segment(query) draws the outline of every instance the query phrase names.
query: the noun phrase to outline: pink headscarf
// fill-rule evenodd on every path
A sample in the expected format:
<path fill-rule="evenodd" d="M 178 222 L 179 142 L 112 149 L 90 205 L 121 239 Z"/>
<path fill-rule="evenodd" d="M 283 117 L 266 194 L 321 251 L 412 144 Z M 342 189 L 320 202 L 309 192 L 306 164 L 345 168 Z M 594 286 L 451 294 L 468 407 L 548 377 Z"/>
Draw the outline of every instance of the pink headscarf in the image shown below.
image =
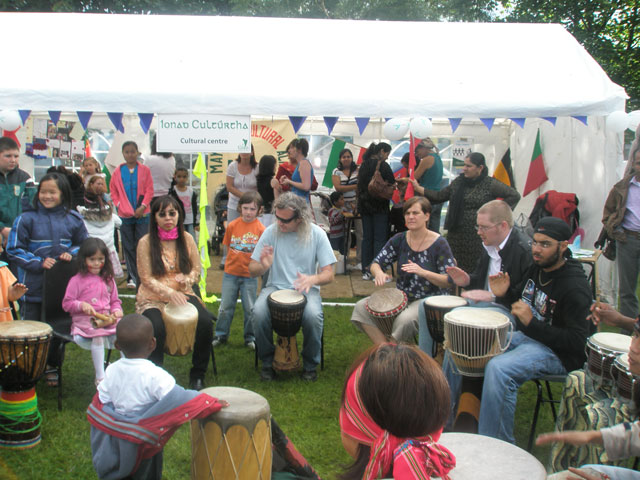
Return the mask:
<path fill-rule="evenodd" d="M 353 373 L 348 380 L 346 389 L 345 400 L 340 410 L 340 423 L 342 432 L 358 441 L 371 447 L 371 455 L 364 474 L 363 480 L 371 480 L 379 478 L 387 472 L 393 461 L 393 478 L 403 480 L 415 479 L 425 480 L 435 476 L 448 480 L 448 473 L 457 465 L 454 455 L 445 447 L 436 443 L 442 433 L 442 429 L 425 437 L 415 438 L 399 438 L 380 428 L 371 418 L 365 408 L 358 392 L 358 384 L 364 364 L 364 361 Z"/>

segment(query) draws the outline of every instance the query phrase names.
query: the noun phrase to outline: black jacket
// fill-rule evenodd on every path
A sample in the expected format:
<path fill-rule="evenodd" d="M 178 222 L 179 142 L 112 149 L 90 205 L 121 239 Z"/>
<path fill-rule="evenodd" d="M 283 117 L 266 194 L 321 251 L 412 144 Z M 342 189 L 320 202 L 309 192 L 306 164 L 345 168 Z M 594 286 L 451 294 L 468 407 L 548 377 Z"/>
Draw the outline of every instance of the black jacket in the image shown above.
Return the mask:
<path fill-rule="evenodd" d="M 377 168 L 378 159 L 375 155 L 363 162 L 359 169 L 357 189 L 357 197 L 358 201 L 357 205 L 358 211 L 361 215 L 371 215 L 383 213 L 388 213 L 390 202 L 388 200 L 370 195 L 368 191 L 368 186 Z M 395 179 L 392 171 L 388 163 L 385 161 L 380 164 L 380 173 L 384 180 L 390 183 L 395 183 Z"/>
<path fill-rule="evenodd" d="M 503 249 L 498 252 L 502 260 L 500 270 L 509 274 L 511 284 L 506 295 L 502 297 L 498 297 L 495 301 L 510 309 L 512 303 L 518 300 L 521 292 L 517 290 L 517 286 L 521 283 L 525 275 L 533 262 L 530 245 L 527 240 L 520 235 L 518 231 L 512 228 L 510 235 Z M 470 274 L 470 283 L 467 288 L 470 289 L 485 289 L 488 269 L 491 257 L 483 247 L 482 253 L 476 265 L 474 272 Z"/>

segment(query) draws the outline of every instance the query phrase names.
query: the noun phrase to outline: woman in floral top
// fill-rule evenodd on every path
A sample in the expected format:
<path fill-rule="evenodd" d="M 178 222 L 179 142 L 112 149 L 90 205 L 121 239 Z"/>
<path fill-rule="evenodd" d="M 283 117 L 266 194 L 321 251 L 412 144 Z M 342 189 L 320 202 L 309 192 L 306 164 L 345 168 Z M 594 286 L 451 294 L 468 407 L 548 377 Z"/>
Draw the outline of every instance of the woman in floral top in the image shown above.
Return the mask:
<path fill-rule="evenodd" d="M 456 265 L 447 241 L 440 235 L 427 229 L 431 210 L 431 205 L 425 197 L 413 197 L 404 203 L 403 212 L 408 230 L 397 234 L 389 240 L 370 265 L 376 287 L 382 287 L 391 277 L 384 272 L 386 267 L 397 261 L 398 277 L 396 281 L 396 287 L 406 293 L 409 301 L 407 308 L 400 313 L 393 323 L 392 339 L 398 342 L 411 342 L 418 331 L 418 309 L 421 304 L 420 300 L 428 296 L 445 294 L 450 286 L 445 268 Z M 351 321 L 366 333 L 374 343 L 382 343 L 388 340 L 365 309 L 368 297 L 359 301 L 354 308 Z"/>

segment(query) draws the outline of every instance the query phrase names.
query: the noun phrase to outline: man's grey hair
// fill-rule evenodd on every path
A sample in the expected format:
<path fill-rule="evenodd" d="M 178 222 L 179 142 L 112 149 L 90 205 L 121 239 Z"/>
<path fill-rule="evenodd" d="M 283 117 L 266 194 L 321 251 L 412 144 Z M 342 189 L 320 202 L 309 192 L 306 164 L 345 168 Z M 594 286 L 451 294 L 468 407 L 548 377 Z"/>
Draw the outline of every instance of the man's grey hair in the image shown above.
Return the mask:
<path fill-rule="evenodd" d="M 294 213 L 294 217 L 301 220 L 297 230 L 299 239 L 307 242 L 310 238 L 311 226 L 312 220 L 310 206 L 303 198 L 290 192 L 286 192 L 278 197 L 272 204 L 272 211 L 275 215 L 275 209 L 291 209 Z M 275 232 L 280 233 L 279 227 Z"/>

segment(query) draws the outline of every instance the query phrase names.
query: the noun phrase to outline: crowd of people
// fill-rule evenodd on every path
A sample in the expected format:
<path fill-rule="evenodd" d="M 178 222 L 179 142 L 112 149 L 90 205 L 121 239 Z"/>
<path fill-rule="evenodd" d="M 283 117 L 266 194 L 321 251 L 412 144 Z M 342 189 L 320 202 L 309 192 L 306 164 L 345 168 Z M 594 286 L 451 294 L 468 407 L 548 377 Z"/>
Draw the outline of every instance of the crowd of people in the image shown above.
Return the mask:
<path fill-rule="evenodd" d="M 395 264 L 395 285 L 407 298 L 407 307 L 395 318 L 390 332 L 383 332 L 367 308 L 369 297 L 356 302 L 350 321 L 374 343 L 347 373 L 339 418 L 344 448 L 354 459 L 341 478 L 444 478 L 455 465 L 455 455 L 437 442 L 444 429 L 457 429 L 466 411 L 475 419 L 472 431 L 513 443 L 517 391 L 524 382 L 547 375 L 568 376 L 557 433 L 540 436 L 538 444 L 554 442 L 552 468 L 563 469 L 585 463 L 595 464 L 640 453 L 637 423 L 612 424 L 635 419 L 635 405 L 620 406 L 591 383 L 584 388 L 585 343 L 600 322 L 634 333 L 628 360 L 632 373 L 640 374 L 638 302 L 630 285 L 638 285 L 634 241 L 640 236 L 640 150 L 635 142 L 628 171 L 607 200 L 603 222 L 619 245 L 621 313 L 606 304 L 595 304 L 581 264 L 572 258 L 569 242 L 573 232 L 564 220 L 548 216 L 537 222 L 531 240 L 515 229 L 512 210 L 521 197 L 516 190 L 488 176 L 484 155 L 473 151 L 465 159 L 461 175 L 448 185 L 442 185 L 442 160 L 429 138 L 415 148 L 416 170 L 395 175 L 386 161 L 392 148 L 387 143 L 372 143 L 358 166 L 350 149 L 343 149 L 333 173 L 329 232 L 316 225 L 309 193 L 317 186 L 306 139 L 295 139 L 287 146 L 288 162 L 281 165 L 269 154 L 256 161 L 254 150 L 240 154 L 227 168 L 228 211 L 224 240 L 222 295 L 217 320 L 201 300 L 196 286 L 202 269 L 194 235 L 199 221 L 196 197 L 188 184 L 189 170 L 176 164 L 171 154 L 153 151 L 150 161 L 142 161 L 137 144 L 128 140 L 122 147 L 123 163 L 107 176 L 94 158 L 86 159 L 80 176 L 58 167 L 44 176 L 36 187 L 19 165 L 19 146 L 4 136 L 0 141 L 0 228 L 4 249 L 0 280 L 2 284 L 0 320 L 10 320 L 9 301 L 19 299 L 22 318 L 41 319 L 43 272 L 58 263 L 76 261 L 78 273 L 70 279 L 62 306 L 72 317 L 71 335 L 79 346 L 91 351 L 98 393 L 90 409 L 93 449 L 107 449 L 107 437 L 123 438 L 103 418 L 144 425 L 147 419 L 162 415 L 169 432 L 182 422 L 171 412 L 184 403 L 197 417 L 226 407 L 225 403 L 190 390 L 202 390 L 212 349 L 227 343 L 238 296 L 242 299 L 245 347 L 255 351 L 261 363 L 260 379 L 267 382 L 276 379 L 270 295 L 281 290 L 294 290 L 306 298 L 300 321 L 303 339 L 301 379 L 312 382 L 317 379 L 325 326 L 320 287 L 334 281 L 335 249 L 348 256 L 351 245 L 345 245 L 344 215 L 356 215 L 356 261 L 364 280 L 373 279 L 376 289 L 393 280 L 388 270 Z M 432 359 L 435 341 L 425 319 L 425 298 L 455 293 L 456 288 L 474 311 L 494 312 L 508 319 L 512 329 L 505 352 L 488 360 L 482 376 L 471 381 L 460 372 L 450 351 L 445 352 L 442 368 Z M 192 305 L 198 312 L 189 389 L 177 389 L 173 377 L 162 369 L 167 332 L 162 313 L 167 304 Z M 145 478 L 156 478 L 162 467 L 162 446 L 140 464 L 118 463 L 125 450 L 110 444 L 108 456 L 93 455 L 97 471 L 126 477 L 136 470 Z M 125 277 L 116 248 L 121 245 L 130 282 L 137 288 L 135 312 L 123 312 L 115 280 Z M 395 201 L 403 225 L 390 236 L 393 219 L 391 199 L 369 187 L 375 180 L 400 187 Z M 627 470 L 600 469 L 593 465 L 576 473 L 589 480 L 599 470 L 613 478 L 632 478 Z M 105 347 L 120 349 L 125 355 L 105 370 L 103 353 Z M 445 223 L 446 236 L 440 235 L 440 210 L 445 201 L 450 201 Z M 592 422 L 605 409 L 613 410 L 608 422 Z M 53 368 L 61 362 L 52 348 L 47 363 Z M 56 369 L 48 369 L 47 384 L 57 385 Z M 416 195 L 405 200 L 404 191 L 410 183 Z M 581 451 L 563 444 L 592 447 Z"/>

